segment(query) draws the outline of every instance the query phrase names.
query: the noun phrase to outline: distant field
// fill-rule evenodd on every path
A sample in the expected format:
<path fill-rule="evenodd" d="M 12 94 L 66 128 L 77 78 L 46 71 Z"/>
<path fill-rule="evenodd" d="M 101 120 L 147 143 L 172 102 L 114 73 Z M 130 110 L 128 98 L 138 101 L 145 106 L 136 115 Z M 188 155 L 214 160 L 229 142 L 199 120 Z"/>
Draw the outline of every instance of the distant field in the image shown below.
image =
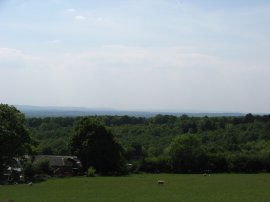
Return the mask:
<path fill-rule="evenodd" d="M 13 200 L 16 202 L 74 202 L 95 201 L 99 202 L 106 201 L 137 201 L 141 202 L 146 201 L 156 202 L 161 201 L 205 202 L 216 202 L 220 201 L 233 202 L 263 202 L 270 201 L 270 174 L 212 174 L 211 176 L 195 175 L 156 174 L 144 174 L 142 175 L 133 175 L 125 177 L 100 177 L 90 178 L 82 177 L 58 179 L 53 179 L 30 186 L 24 184 L 22 185 L 0 186 L 0 202 L 7 199 Z M 166 180 L 164 185 L 158 185 L 156 181 L 160 179 Z"/>

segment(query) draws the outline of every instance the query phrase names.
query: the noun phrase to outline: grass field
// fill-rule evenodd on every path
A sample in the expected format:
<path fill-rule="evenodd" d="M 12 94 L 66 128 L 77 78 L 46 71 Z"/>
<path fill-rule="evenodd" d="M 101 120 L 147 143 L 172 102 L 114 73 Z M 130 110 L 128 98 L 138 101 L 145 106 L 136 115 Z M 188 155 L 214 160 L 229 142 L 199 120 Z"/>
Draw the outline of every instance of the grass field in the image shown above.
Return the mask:
<path fill-rule="evenodd" d="M 81 177 L 58 179 L 52 179 L 45 182 L 34 184 L 31 186 L 25 184 L 19 185 L 10 185 L 0 186 L 0 202 L 9 199 L 18 202 L 74 202 L 95 201 L 99 202 L 106 201 L 136 201 L 140 202 L 147 201 L 159 202 L 157 201 L 198 202 L 216 202 L 220 201 L 233 202 L 263 202 L 270 201 L 270 174 L 212 174 L 211 176 L 195 175 L 156 174 L 144 174 L 140 175 L 134 175 L 123 177 L 97 177 L 93 178 Z M 166 181 L 164 185 L 157 185 L 157 179 L 162 179 Z"/>

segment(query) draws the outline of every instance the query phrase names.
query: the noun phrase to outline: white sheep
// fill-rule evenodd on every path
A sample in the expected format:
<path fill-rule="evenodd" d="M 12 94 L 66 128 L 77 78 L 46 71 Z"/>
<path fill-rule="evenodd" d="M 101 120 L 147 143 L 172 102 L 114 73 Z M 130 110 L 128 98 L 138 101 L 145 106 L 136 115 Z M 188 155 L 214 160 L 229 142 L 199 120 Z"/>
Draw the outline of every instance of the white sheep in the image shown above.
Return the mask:
<path fill-rule="evenodd" d="M 158 180 L 157 183 L 159 184 L 163 184 L 161 185 L 165 184 L 165 181 L 163 180 Z"/>

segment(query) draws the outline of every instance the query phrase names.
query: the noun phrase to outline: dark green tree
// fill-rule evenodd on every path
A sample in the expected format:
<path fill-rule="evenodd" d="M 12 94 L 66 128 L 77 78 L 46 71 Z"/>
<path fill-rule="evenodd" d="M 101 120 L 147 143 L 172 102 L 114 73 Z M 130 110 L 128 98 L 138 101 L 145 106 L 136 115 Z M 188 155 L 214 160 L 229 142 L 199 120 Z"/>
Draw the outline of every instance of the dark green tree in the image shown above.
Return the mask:
<path fill-rule="evenodd" d="M 126 149 L 125 156 L 128 161 L 137 160 L 145 157 L 146 155 L 144 149 L 141 144 L 137 142 L 134 142 Z"/>
<path fill-rule="evenodd" d="M 169 147 L 169 153 L 171 160 L 171 165 L 174 171 L 177 172 L 199 172 L 204 170 L 205 169 L 206 157 L 205 153 L 200 145 L 200 141 L 199 140 L 195 135 L 189 135 L 181 135 L 175 138 L 172 142 Z"/>
<path fill-rule="evenodd" d="M 21 156 L 29 152 L 30 153 L 32 140 L 31 139 L 28 131 L 25 126 L 25 118 L 23 114 L 14 107 L 4 104 L 0 104 L 0 174 L 4 167 L 8 165 L 14 156 L 15 157 Z"/>
<path fill-rule="evenodd" d="M 71 145 L 71 153 L 78 156 L 82 163 L 83 167 L 85 171 L 91 166 L 95 168 L 99 173 L 106 174 L 118 174 L 123 171 L 123 167 L 122 148 L 114 139 L 112 133 L 108 130 L 96 120 L 91 118 L 83 118 L 76 124 L 75 128 L 75 132 L 71 140 L 70 147 Z"/>

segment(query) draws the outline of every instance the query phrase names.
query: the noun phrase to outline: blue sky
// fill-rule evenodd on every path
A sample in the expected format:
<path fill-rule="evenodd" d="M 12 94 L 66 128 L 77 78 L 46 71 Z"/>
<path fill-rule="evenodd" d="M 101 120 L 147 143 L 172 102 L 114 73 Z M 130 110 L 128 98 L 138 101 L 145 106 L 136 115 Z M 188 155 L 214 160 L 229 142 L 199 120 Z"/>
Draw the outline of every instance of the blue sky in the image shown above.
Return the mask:
<path fill-rule="evenodd" d="M 155 110 L 186 111 L 270 113 L 269 99 L 270 73 L 270 2 L 265 0 L 216 1 L 212 0 L 201 1 L 197 0 L 133 0 L 95 1 L 49 0 L 45 1 L 27 0 L 0 0 L 0 103 L 51 106 L 77 106 L 140 110 Z"/>

